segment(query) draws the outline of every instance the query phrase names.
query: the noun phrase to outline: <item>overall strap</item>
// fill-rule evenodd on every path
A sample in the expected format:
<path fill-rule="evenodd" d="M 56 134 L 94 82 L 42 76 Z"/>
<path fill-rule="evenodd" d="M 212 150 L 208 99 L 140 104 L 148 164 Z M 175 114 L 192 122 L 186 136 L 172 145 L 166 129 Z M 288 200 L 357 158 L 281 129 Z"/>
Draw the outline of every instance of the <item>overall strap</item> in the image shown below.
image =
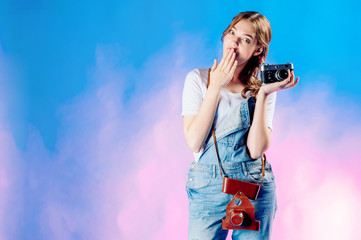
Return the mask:
<path fill-rule="evenodd" d="M 220 160 L 217 143 L 214 129 L 213 124 L 212 122 L 212 133 L 215 146 L 215 148 L 219 165 L 220 170 L 220 174 L 222 178 L 227 176 L 225 173 Z M 262 171 L 261 182 L 261 186 L 263 183 L 263 178 L 265 174 L 266 157 L 265 153 L 263 153 L 261 158 L 262 162 Z M 210 67 L 208 71 L 208 76 L 207 87 L 208 89 L 210 82 L 210 73 L 211 69 Z M 253 118 L 253 112 L 250 117 Z M 251 120 L 252 123 L 252 119 Z"/>

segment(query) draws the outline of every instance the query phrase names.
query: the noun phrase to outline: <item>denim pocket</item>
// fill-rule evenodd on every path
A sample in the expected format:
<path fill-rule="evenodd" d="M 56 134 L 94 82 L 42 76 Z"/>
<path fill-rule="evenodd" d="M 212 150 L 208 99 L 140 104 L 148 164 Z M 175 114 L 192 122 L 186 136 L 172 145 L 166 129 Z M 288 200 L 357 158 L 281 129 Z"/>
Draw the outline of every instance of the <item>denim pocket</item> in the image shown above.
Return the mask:
<path fill-rule="evenodd" d="M 260 183 L 262 179 L 262 168 L 261 164 L 259 165 L 257 165 L 247 166 L 247 175 L 253 182 Z M 263 181 L 264 183 L 273 182 L 275 179 L 272 169 L 270 164 L 267 164 L 265 170 L 265 176 L 263 177 Z"/>
<path fill-rule="evenodd" d="M 188 174 L 188 180 L 186 186 L 189 189 L 199 189 L 204 188 L 210 184 L 212 177 L 212 173 L 210 172 L 206 172 L 200 171 L 190 170 Z"/>

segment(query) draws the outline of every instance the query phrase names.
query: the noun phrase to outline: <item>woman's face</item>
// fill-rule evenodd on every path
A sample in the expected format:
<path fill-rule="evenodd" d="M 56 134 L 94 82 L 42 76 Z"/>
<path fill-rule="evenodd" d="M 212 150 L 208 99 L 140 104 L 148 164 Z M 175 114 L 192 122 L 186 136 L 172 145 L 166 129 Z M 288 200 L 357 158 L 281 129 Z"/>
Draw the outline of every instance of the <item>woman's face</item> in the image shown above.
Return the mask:
<path fill-rule="evenodd" d="M 257 55 L 261 53 L 263 49 L 259 47 L 256 39 L 256 33 L 252 23 L 246 20 L 241 20 L 231 29 L 229 31 L 225 36 L 223 42 L 223 55 L 225 56 L 228 48 L 234 49 L 236 53 L 236 60 L 238 61 L 238 65 L 245 65 L 248 61 L 253 55 Z"/>

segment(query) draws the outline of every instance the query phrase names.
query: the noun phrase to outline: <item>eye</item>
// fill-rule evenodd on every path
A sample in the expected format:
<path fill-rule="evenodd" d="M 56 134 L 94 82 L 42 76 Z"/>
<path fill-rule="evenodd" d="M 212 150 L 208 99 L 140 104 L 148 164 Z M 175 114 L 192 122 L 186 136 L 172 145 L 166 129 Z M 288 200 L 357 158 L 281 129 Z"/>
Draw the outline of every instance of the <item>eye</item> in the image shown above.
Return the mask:
<path fill-rule="evenodd" d="M 228 32 L 232 35 L 234 35 L 235 34 L 233 30 L 231 30 Z"/>
<path fill-rule="evenodd" d="M 241 40 L 249 44 L 250 43 L 250 39 L 246 38 L 244 38 Z"/>

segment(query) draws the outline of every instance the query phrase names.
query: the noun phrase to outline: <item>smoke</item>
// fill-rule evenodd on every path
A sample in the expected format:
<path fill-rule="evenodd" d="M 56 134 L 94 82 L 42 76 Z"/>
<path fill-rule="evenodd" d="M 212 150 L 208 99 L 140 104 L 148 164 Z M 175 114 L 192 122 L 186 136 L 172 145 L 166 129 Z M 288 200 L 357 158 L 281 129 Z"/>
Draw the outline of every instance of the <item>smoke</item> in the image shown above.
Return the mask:
<path fill-rule="evenodd" d="M 26 150 L 21 153 L 15 146 L 11 133 L 0 122 L 0 136 L 2 144 L 0 151 L 0 239 L 13 239 L 16 233 L 6 230 L 6 226 L 20 226 L 19 238 L 56 239 L 187 239 L 188 212 L 185 186 L 188 167 L 193 157 L 185 142 L 181 116 L 181 96 L 185 76 L 193 67 L 185 59 L 198 59 L 196 53 L 205 49 L 201 36 L 181 36 L 172 44 L 148 59 L 144 65 L 138 68 L 123 64 L 124 54 L 118 44 L 99 45 L 95 52 L 96 65 L 89 69 L 90 84 L 86 90 L 60 108 L 56 114 L 63 124 L 59 129 L 56 152 L 50 152 L 46 149 L 38 131 L 34 126 L 29 125 L 29 140 Z M 339 96 L 330 90 L 321 91 L 316 87 L 311 90 L 289 90 L 279 93 L 275 115 L 271 149 L 266 153 L 276 175 L 278 207 L 273 230 L 273 239 L 335 239 L 340 238 L 357 239 L 356 218 L 361 212 L 357 204 L 361 199 L 360 165 L 356 151 L 360 138 L 360 116 L 359 105 Z M 16 213 L 11 220 L 10 213 Z M 6 110 L 0 109 L 0 115 Z"/>
<path fill-rule="evenodd" d="M 37 217 L 26 224 L 32 226 L 43 239 L 70 239 L 79 237 L 89 239 L 152 239 L 173 238 L 174 234 L 183 239 L 187 237 L 187 203 L 185 187 L 187 168 L 193 156 L 186 148 L 182 130 L 182 121 L 180 115 L 181 92 L 186 71 L 182 69 L 181 52 L 178 47 L 172 52 L 163 52 L 155 56 L 136 75 L 133 68 L 126 69 L 118 64 L 123 57 L 120 47 L 116 45 L 99 46 L 96 51 L 96 66 L 89 71 L 92 81 L 88 89 L 59 110 L 57 115 L 64 122 L 58 134 L 57 153 L 51 153 L 46 151 L 36 129 L 30 128 L 29 145 L 25 157 L 34 163 L 26 167 L 33 183 L 32 192 L 36 193 L 29 199 L 38 205 L 37 211 L 29 209 L 27 214 Z M 145 90 L 137 83 L 133 85 L 125 82 L 135 81 L 145 76 L 151 81 L 159 81 Z M 126 94 L 125 86 L 135 89 L 130 99 L 124 99 Z M 165 67 L 154 67 L 153 63 L 173 65 L 172 69 Z"/>
<path fill-rule="evenodd" d="M 14 98 L 12 97 L 13 89 L 10 83 L 14 81 L 13 67 L 10 60 L 3 52 L 0 45 L 0 125 L 0 205 L 0 240 L 7 239 L 11 236 L 15 237 L 17 236 L 16 227 L 19 220 L 20 213 L 23 207 L 21 200 L 22 196 L 22 192 L 20 191 L 23 178 L 22 173 L 23 166 L 20 165 L 21 153 L 17 148 L 13 137 L 10 131 L 9 120 L 9 109 L 13 108 Z"/>
<path fill-rule="evenodd" d="M 276 216 L 273 235 L 275 239 L 357 239 L 357 217 L 361 212 L 361 208 L 358 203 L 361 199 L 361 190 L 360 165 L 356 150 L 361 138 L 359 134 L 361 129 L 360 120 L 360 107 L 343 96 L 339 96 L 330 89 L 324 90 L 323 84 L 316 84 L 313 89 L 309 88 L 303 88 L 308 92 L 301 92 L 299 98 L 292 101 L 291 95 L 293 90 L 283 99 L 279 99 L 278 108 L 276 112 L 273 141 L 269 154 L 269 160 L 272 164 L 276 176 L 278 203 L 279 208 Z M 305 79 L 314 82 L 318 79 Z"/>

